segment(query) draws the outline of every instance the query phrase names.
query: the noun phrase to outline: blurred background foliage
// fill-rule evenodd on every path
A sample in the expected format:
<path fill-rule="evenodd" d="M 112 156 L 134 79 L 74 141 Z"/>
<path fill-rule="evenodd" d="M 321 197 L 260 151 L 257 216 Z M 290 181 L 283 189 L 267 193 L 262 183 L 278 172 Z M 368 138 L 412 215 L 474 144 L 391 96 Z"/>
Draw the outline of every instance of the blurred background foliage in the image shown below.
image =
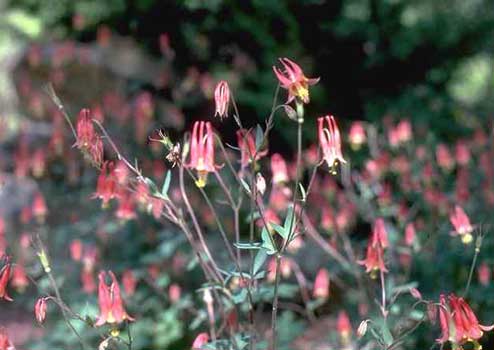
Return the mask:
<path fill-rule="evenodd" d="M 94 0 L 17 0 L 9 2 L 1 21 L 13 23 L 21 32 L 44 40 L 69 38 L 81 41 L 95 40 L 98 26 L 104 24 L 119 34 L 133 37 L 146 51 L 159 56 L 159 35 L 167 32 L 178 59 L 175 68 L 184 70 L 192 65 L 217 77 L 228 75 L 235 63 L 247 66 L 236 88 L 240 105 L 256 120 L 262 120 L 271 101 L 274 84 L 271 68 L 277 57 L 287 56 L 297 60 L 314 76 L 322 76 L 321 84 L 314 90 L 309 114 L 333 113 L 341 118 L 375 120 L 387 114 L 409 117 L 440 134 L 454 136 L 461 132 L 461 120 L 472 114 L 487 117 L 493 98 L 494 3 L 488 0 L 368 0 L 244 1 L 200 0 L 166 1 L 144 0 L 135 1 L 115 0 L 102 1 Z M 281 135 L 287 142 L 293 135 Z"/>

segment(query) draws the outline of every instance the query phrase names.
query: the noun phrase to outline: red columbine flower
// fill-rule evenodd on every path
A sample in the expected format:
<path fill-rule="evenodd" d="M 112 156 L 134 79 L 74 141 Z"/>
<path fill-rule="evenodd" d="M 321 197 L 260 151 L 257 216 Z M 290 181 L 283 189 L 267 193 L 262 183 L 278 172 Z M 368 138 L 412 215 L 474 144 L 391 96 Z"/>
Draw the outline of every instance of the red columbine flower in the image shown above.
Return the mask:
<path fill-rule="evenodd" d="M 347 343 L 352 332 L 352 328 L 349 317 L 345 310 L 343 310 L 339 312 L 339 313 L 337 321 L 337 329 L 339 334 L 342 339 L 343 343 Z"/>
<path fill-rule="evenodd" d="M 105 281 L 106 276 L 106 272 L 102 271 L 99 275 L 98 300 L 99 301 L 100 315 L 94 326 L 100 326 L 106 323 L 112 324 L 115 323 L 120 323 L 126 320 L 132 321 L 135 320 L 126 313 L 121 296 L 119 285 L 113 272 L 109 271 L 112 282 L 110 286 L 107 285 Z"/>
<path fill-rule="evenodd" d="M 366 133 L 362 122 L 358 121 L 354 122 L 353 122 L 350 128 L 349 136 L 349 140 L 350 144 L 354 150 L 359 150 L 362 145 L 366 142 Z"/>
<path fill-rule="evenodd" d="M 323 268 L 321 268 L 318 272 L 315 279 L 313 292 L 313 296 L 316 298 L 326 299 L 329 295 L 329 289 L 330 283 L 329 274 L 327 270 Z"/>
<path fill-rule="evenodd" d="M 194 124 L 190 142 L 190 162 L 185 166 L 195 169 L 198 174 L 198 179 L 195 184 L 199 187 L 203 187 L 206 185 L 207 175 L 210 172 L 214 172 L 218 166 L 215 165 L 214 154 L 214 136 L 210 122 L 196 121 Z"/>
<path fill-rule="evenodd" d="M 342 155 L 341 148 L 341 140 L 340 133 L 335 120 L 333 116 L 327 116 L 318 118 L 318 132 L 319 144 L 322 150 L 324 160 L 326 161 L 332 172 L 334 172 L 334 168 L 338 162 L 346 163 Z M 325 128 L 325 122 L 328 125 Z"/>
<path fill-rule="evenodd" d="M 0 299 L 4 299 L 8 301 L 13 301 L 13 299 L 9 296 L 7 292 L 7 288 L 11 273 L 11 265 L 12 264 L 8 263 L 0 270 Z"/>
<path fill-rule="evenodd" d="M 416 232 L 415 227 L 413 223 L 408 223 L 405 229 L 405 244 L 408 246 L 413 246 L 415 241 L 416 236 Z"/>
<path fill-rule="evenodd" d="M 285 161 L 281 155 L 277 153 L 276 153 L 271 156 L 271 164 L 272 180 L 273 184 L 281 184 L 288 181 L 289 179 L 287 167 L 287 165 Z"/>
<path fill-rule="evenodd" d="M 460 206 L 456 205 L 454 211 L 450 215 L 450 222 L 454 227 L 454 231 L 451 232 L 452 235 L 457 235 L 461 236 L 462 241 L 464 244 L 468 244 L 472 242 L 473 238 L 472 233 L 474 228 L 471 224 L 468 216 Z"/>
<path fill-rule="evenodd" d="M 15 348 L 11 341 L 10 341 L 6 330 L 4 327 L 0 327 L 0 350 L 15 350 Z"/>
<path fill-rule="evenodd" d="M 38 299 L 35 305 L 35 317 L 38 323 L 41 324 L 43 323 L 46 317 L 47 303 L 47 298 L 42 297 Z"/>
<path fill-rule="evenodd" d="M 385 266 L 384 261 L 384 251 L 381 245 L 373 245 L 371 239 L 368 244 L 367 248 L 366 259 L 358 261 L 358 264 L 366 266 L 366 272 L 371 274 L 371 278 L 376 278 L 376 273 L 380 270 L 384 272 L 388 272 Z"/>
<path fill-rule="evenodd" d="M 281 86 L 282 87 L 288 90 L 288 95 L 287 104 L 293 101 L 296 97 L 306 104 L 310 102 L 308 86 L 316 84 L 319 80 L 319 78 L 310 79 L 305 76 L 301 68 L 295 63 L 287 58 L 280 58 L 279 60 L 283 66 L 284 70 L 283 72 L 273 65 L 273 70 Z"/>
<path fill-rule="evenodd" d="M 204 333 L 200 333 L 195 339 L 192 345 L 192 349 L 194 350 L 198 350 L 202 349 L 203 346 L 208 343 L 209 339 L 209 335 L 207 333 L 203 332 Z"/>
<path fill-rule="evenodd" d="M 93 142 L 96 136 L 93 123 L 91 119 L 89 109 L 82 109 L 79 113 L 76 126 L 77 138 L 76 144 L 79 149 L 89 149 Z"/>
<path fill-rule="evenodd" d="M 375 246 L 379 245 L 384 249 L 388 247 L 389 246 L 388 235 L 386 230 L 384 220 L 381 218 L 377 218 L 374 223 L 371 241 L 371 244 Z"/>
<path fill-rule="evenodd" d="M 99 176 L 98 176 L 96 192 L 93 194 L 92 198 L 98 198 L 102 200 L 102 207 L 104 208 L 108 207 L 109 201 L 116 197 L 116 193 L 117 187 L 116 179 L 113 173 L 113 163 L 104 162 Z"/>
<path fill-rule="evenodd" d="M 241 166 L 246 167 L 253 159 L 257 161 L 258 160 L 267 154 L 267 150 L 257 152 L 255 140 L 250 130 L 241 129 L 236 131 L 238 146 L 241 152 Z"/>
<path fill-rule="evenodd" d="M 467 342 L 472 342 L 474 345 L 474 349 L 481 349 L 480 345 L 478 341 L 483 335 L 483 331 L 489 331 L 494 329 L 494 325 L 486 326 L 480 324 L 475 314 L 465 300 L 454 295 L 455 294 L 450 294 L 447 299 L 444 295 L 440 295 L 439 310 L 440 325 L 442 332 L 442 336 L 436 340 L 441 343 L 450 341 L 455 345 L 461 345 Z"/>
<path fill-rule="evenodd" d="M 45 220 L 46 216 L 48 212 L 47 206 L 45 200 L 43 196 L 40 192 L 37 192 L 33 200 L 32 209 L 33 216 L 34 215 L 39 223 L 43 223 Z"/>
<path fill-rule="evenodd" d="M 222 79 L 216 86 L 214 93 L 215 105 L 216 109 L 215 112 L 215 116 L 219 116 L 221 118 L 228 116 L 228 107 L 230 99 L 230 91 L 228 83 Z"/>
<path fill-rule="evenodd" d="M 485 286 L 489 285 L 491 278 L 491 272 L 489 267 L 485 262 L 481 264 L 478 269 L 478 278 L 480 283 L 484 286 Z"/>

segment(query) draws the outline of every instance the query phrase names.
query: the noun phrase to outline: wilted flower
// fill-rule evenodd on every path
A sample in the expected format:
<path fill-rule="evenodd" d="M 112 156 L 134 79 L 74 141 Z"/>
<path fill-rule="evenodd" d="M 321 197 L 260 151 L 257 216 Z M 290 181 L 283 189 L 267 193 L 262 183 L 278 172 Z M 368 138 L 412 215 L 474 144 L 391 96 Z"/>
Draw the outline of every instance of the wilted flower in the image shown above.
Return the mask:
<path fill-rule="evenodd" d="M 96 323 L 95 326 L 100 326 L 106 323 L 112 324 L 115 323 L 120 323 L 126 320 L 132 321 L 135 320 L 126 313 L 121 296 L 119 285 L 113 272 L 109 272 L 112 282 L 110 286 L 107 285 L 105 280 L 106 276 L 106 272 L 102 271 L 99 275 L 98 300 L 100 310 L 100 314 Z"/>
<path fill-rule="evenodd" d="M 468 244 L 472 242 L 473 238 L 472 234 L 474 227 L 472 226 L 468 217 L 464 211 L 460 206 L 456 205 L 454 211 L 451 213 L 449 218 L 451 223 L 454 227 L 454 231 L 451 231 L 452 235 L 458 235 L 461 237 L 463 244 Z"/>
<path fill-rule="evenodd" d="M 334 169 L 338 162 L 345 163 L 346 162 L 342 155 L 341 148 L 341 139 L 339 130 L 335 120 L 333 116 L 327 116 L 318 118 L 318 132 L 319 144 L 322 150 L 324 159 L 327 163 L 333 173 L 335 171 Z M 325 125 L 326 122 L 327 128 Z"/>
<path fill-rule="evenodd" d="M 228 83 L 223 80 L 216 85 L 214 93 L 215 105 L 215 116 L 219 116 L 221 118 L 228 117 L 228 107 L 230 99 L 230 91 Z"/>
<path fill-rule="evenodd" d="M 214 140 L 214 136 L 210 122 L 196 121 L 194 124 L 190 142 L 190 162 L 185 166 L 195 169 L 198 175 L 198 179 L 195 184 L 199 187 L 203 187 L 206 185 L 207 175 L 210 172 L 214 172 L 218 166 L 215 165 Z"/>
<path fill-rule="evenodd" d="M 37 300 L 35 306 L 35 317 L 38 323 L 41 324 L 43 323 L 46 317 L 47 305 L 47 298 L 42 297 Z"/>
<path fill-rule="evenodd" d="M 329 274 L 327 270 L 323 268 L 321 268 L 318 272 L 314 283 L 313 296 L 316 298 L 320 298 L 324 299 L 328 298 L 329 294 L 329 289 L 330 283 Z"/>
<path fill-rule="evenodd" d="M 303 103 L 307 104 L 310 100 L 309 95 L 309 86 L 316 84 L 319 80 L 319 78 L 311 79 L 306 77 L 300 67 L 295 63 L 287 58 L 280 58 L 279 60 L 284 68 L 283 72 L 279 69 L 273 66 L 273 70 L 281 86 L 282 87 L 288 90 L 288 97 L 287 104 L 291 102 L 296 98 L 300 99 Z"/>

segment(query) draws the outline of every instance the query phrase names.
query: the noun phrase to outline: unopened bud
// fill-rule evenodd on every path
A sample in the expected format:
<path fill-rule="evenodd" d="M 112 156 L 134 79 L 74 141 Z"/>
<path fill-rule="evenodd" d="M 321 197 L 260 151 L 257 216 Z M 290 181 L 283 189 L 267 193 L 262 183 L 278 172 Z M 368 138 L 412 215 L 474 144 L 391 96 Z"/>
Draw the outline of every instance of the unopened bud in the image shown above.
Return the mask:
<path fill-rule="evenodd" d="M 261 173 L 257 173 L 256 176 L 256 187 L 257 191 L 262 195 L 260 196 L 264 195 L 266 188 L 266 182 L 264 178 Z"/>
<path fill-rule="evenodd" d="M 44 250 L 40 250 L 42 251 L 36 254 L 38 255 L 40 261 L 43 268 L 46 273 L 50 273 L 51 271 L 49 260 Z"/>
<path fill-rule="evenodd" d="M 358 337 L 362 337 L 366 334 L 368 326 L 368 323 L 371 321 L 369 320 L 363 320 L 360 324 L 357 330 L 357 333 Z"/>

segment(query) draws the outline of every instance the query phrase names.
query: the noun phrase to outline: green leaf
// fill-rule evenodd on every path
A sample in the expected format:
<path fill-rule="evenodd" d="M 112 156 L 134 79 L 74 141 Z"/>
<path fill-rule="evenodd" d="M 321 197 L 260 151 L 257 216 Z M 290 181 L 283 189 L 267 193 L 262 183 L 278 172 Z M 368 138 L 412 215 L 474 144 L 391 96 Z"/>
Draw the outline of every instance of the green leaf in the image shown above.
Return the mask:
<path fill-rule="evenodd" d="M 247 296 L 247 290 L 246 288 L 242 288 L 238 293 L 232 295 L 232 299 L 235 304 L 240 304 L 244 302 L 246 300 Z"/>
<path fill-rule="evenodd" d="M 262 247 L 266 249 L 267 251 L 265 252 L 269 255 L 272 255 L 276 253 L 277 249 L 274 247 L 272 239 L 269 232 L 265 229 L 267 228 L 263 228 L 261 233 L 262 243 Z"/>
<path fill-rule="evenodd" d="M 161 194 L 162 197 L 168 200 L 169 198 L 167 193 L 168 193 L 169 188 L 171 181 L 171 173 L 170 169 L 167 173 L 162 187 Z"/>
<path fill-rule="evenodd" d="M 260 249 L 262 244 L 260 242 L 246 243 L 238 242 L 240 243 L 233 243 L 236 248 L 243 250 L 256 250 Z"/>
<path fill-rule="evenodd" d="M 273 229 L 282 237 L 285 239 L 286 239 L 288 235 L 288 231 L 283 227 L 275 223 L 273 223 L 271 222 L 270 224 Z"/>
<path fill-rule="evenodd" d="M 382 330 L 382 334 L 384 343 L 388 346 L 392 344 L 394 339 L 390 331 L 388 325 L 387 327 L 386 323 L 383 323 Z"/>
<path fill-rule="evenodd" d="M 267 254 L 266 251 L 261 249 L 262 250 L 259 250 L 255 257 L 253 265 L 253 269 L 252 272 L 254 276 L 259 272 L 265 262 L 267 258 Z"/>
<path fill-rule="evenodd" d="M 292 205 L 290 205 L 287 211 L 287 215 L 285 219 L 284 226 L 285 232 L 286 230 L 286 236 L 288 236 L 283 238 L 287 239 L 286 238 L 291 236 L 295 228 L 294 210 Z"/>

